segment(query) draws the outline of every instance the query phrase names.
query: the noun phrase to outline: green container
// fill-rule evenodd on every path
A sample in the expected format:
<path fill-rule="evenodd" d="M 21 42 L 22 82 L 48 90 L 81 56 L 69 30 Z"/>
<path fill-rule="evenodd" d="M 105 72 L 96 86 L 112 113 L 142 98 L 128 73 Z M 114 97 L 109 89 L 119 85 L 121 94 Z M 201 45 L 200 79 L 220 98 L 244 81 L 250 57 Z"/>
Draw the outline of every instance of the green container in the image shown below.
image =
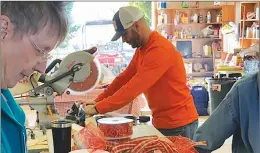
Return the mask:
<path fill-rule="evenodd" d="M 226 95 L 230 90 L 234 84 L 237 80 L 238 79 L 232 78 L 222 78 L 218 79 L 209 79 L 207 80 L 208 84 L 209 98 L 209 105 L 210 109 L 209 114 L 213 114 L 211 113 L 215 110 L 225 97 Z"/>

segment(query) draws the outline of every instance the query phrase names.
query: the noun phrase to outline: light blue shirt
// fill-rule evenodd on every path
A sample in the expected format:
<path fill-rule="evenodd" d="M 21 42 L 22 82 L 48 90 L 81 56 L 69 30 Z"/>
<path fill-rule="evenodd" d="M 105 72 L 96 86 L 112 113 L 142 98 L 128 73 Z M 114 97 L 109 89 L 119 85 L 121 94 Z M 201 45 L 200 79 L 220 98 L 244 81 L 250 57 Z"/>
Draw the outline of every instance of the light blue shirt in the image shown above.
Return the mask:
<path fill-rule="evenodd" d="M 27 149 L 26 142 L 27 141 L 25 125 L 25 114 L 21 107 L 17 104 L 9 90 L 5 90 L 1 89 L 1 153 L 27 153 Z"/>
<path fill-rule="evenodd" d="M 233 153 L 260 153 L 259 130 L 260 132 L 259 119 L 259 106 L 260 72 L 253 74 L 245 77 L 236 82 L 230 91 L 209 118 L 202 126 L 198 128 L 194 136 L 194 141 L 206 141 L 208 146 L 202 147 L 202 146 L 196 148 L 201 153 L 207 153 L 217 149 L 221 147 L 227 138 L 233 135 L 232 150 Z"/>

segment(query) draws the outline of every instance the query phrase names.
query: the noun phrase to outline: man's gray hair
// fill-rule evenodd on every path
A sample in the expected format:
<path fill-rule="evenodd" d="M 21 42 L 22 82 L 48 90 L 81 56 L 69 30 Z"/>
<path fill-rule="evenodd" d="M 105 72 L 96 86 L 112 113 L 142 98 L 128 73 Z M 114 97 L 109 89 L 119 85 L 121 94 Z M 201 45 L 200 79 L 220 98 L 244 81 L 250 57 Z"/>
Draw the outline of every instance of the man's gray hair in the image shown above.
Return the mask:
<path fill-rule="evenodd" d="M 21 2 L 17 1 L 2 1 L 1 4 L 1 15 L 4 15 L 8 17 L 11 21 L 11 22 L 14 26 L 14 32 L 22 35 L 27 34 L 34 34 L 39 33 L 41 29 L 45 27 L 48 22 L 51 24 L 52 28 L 55 28 L 55 32 L 56 30 L 59 38 L 58 43 L 59 44 L 63 42 L 67 34 L 68 30 L 68 17 L 65 10 L 66 4 L 69 2 L 53 1 L 49 1 L 35 2 L 29 1 L 25 2 L 25 1 Z"/>

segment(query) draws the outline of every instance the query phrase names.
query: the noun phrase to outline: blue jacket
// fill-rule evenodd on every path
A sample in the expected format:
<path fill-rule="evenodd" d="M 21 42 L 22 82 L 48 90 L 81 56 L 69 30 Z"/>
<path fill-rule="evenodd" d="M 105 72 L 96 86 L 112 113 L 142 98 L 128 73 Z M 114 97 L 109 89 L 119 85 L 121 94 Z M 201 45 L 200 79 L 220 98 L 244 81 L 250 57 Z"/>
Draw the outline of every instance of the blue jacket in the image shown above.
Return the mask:
<path fill-rule="evenodd" d="M 260 153 L 260 144 L 259 140 L 260 135 L 259 116 L 259 106 L 260 98 L 259 100 L 260 78 L 260 72 L 259 72 L 243 78 L 236 82 L 230 91 L 209 118 L 202 126 L 198 128 L 194 136 L 194 141 L 207 141 L 207 147 L 197 147 L 197 150 L 201 153 L 207 153 L 217 149 L 221 147 L 226 139 L 233 135 L 232 150 L 233 153 Z"/>
<path fill-rule="evenodd" d="M 23 110 L 21 108 L 15 101 L 9 90 L 2 90 L 1 88 L 1 153 L 27 153 L 27 149 L 26 142 L 27 141 L 25 125 L 25 114 Z"/>

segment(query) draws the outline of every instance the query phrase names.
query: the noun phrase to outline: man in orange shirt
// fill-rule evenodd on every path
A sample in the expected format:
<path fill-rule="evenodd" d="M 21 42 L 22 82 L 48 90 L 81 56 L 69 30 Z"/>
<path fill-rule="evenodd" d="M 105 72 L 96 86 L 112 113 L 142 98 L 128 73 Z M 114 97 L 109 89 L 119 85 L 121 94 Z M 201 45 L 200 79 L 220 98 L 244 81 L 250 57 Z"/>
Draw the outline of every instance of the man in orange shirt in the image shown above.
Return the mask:
<path fill-rule="evenodd" d="M 102 114 L 116 110 L 124 106 L 130 102 L 136 97 L 142 93 L 144 93 L 152 113 L 153 120 L 152 121 L 153 125 L 163 134 L 167 136 L 181 135 L 192 138 L 194 133 L 198 126 L 198 115 L 191 95 L 189 89 L 186 85 L 186 74 L 181 54 L 177 51 L 170 41 L 166 39 L 157 32 L 150 29 L 146 22 L 142 13 L 135 7 L 129 6 L 125 7 L 121 7 L 117 13 L 113 17 L 114 26 L 116 33 L 111 41 L 115 41 L 122 37 L 123 42 L 130 44 L 133 48 L 137 48 L 132 60 L 126 70 L 117 77 L 113 81 L 102 94 L 100 94 L 93 105 L 87 105 L 85 108 L 87 115 L 93 115 L 98 113 Z"/>

